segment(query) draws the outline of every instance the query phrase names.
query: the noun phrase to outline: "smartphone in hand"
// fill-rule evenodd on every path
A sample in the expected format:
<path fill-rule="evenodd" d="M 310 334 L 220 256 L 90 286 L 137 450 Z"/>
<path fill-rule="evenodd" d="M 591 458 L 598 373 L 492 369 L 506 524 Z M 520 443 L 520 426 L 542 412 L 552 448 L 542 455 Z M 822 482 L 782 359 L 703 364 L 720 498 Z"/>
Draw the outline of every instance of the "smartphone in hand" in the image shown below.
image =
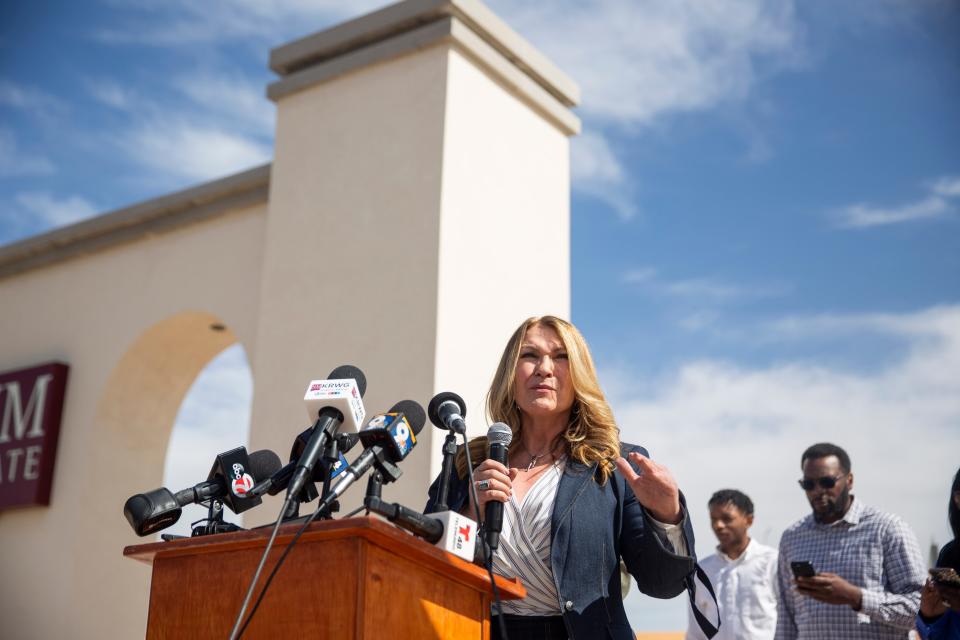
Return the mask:
<path fill-rule="evenodd" d="M 790 566 L 795 577 L 805 577 L 807 578 L 815 576 L 817 573 L 812 564 L 808 561 L 792 561 Z"/>

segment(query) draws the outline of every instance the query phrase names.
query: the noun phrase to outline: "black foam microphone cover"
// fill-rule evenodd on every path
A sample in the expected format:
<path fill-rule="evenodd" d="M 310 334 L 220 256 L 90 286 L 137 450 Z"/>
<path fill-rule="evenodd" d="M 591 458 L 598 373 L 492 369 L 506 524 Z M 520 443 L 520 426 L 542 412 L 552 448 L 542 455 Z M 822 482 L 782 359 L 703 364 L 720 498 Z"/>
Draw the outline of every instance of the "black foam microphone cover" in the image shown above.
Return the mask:
<path fill-rule="evenodd" d="M 278 471 L 283 466 L 280 457 L 272 450 L 265 449 L 252 452 L 249 457 L 250 471 L 255 480 L 260 480 L 268 478 Z"/>
<path fill-rule="evenodd" d="M 352 365 L 341 365 L 336 368 L 327 376 L 326 380 L 333 380 L 354 379 L 357 385 L 360 396 L 363 397 L 365 394 L 367 383 L 364 373 L 358 368 Z"/>
<path fill-rule="evenodd" d="M 155 490 L 131 496 L 124 505 L 123 512 L 128 522 L 138 536 L 145 536 L 173 525 L 179 520 L 182 512 L 181 506 L 172 492 L 164 487 Z"/>
<path fill-rule="evenodd" d="M 436 427 L 446 430 L 452 430 L 462 434 L 466 432 L 466 426 L 463 419 L 466 415 L 466 405 L 464 401 L 458 394 L 449 391 L 439 393 L 433 397 L 428 405 L 428 414 L 431 421 Z"/>
<path fill-rule="evenodd" d="M 388 413 L 403 413 L 414 432 L 414 435 L 418 435 L 422 429 L 426 421 L 426 414 L 420 404 L 412 400 L 401 400 L 390 409 Z"/>

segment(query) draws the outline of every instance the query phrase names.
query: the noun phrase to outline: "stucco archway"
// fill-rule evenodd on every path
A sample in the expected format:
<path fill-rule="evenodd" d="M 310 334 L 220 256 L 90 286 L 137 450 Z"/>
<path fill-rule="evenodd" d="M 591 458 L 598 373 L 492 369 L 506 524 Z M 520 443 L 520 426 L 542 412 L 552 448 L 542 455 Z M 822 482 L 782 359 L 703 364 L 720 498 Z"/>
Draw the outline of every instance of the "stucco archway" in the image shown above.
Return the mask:
<path fill-rule="evenodd" d="M 86 486 L 96 489 L 98 506 L 82 512 L 86 522 L 77 523 L 84 529 L 102 528 L 103 534 L 92 540 L 88 537 L 73 555 L 78 576 L 88 576 L 112 570 L 125 574 L 140 568 L 123 559 L 117 551 L 130 537 L 130 530 L 122 515 L 122 505 L 130 494 L 161 486 L 167 444 L 181 403 L 199 373 L 218 354 L 239 340 L 228 325 L 213 313 L 201 311 L 186 311 L 160 321 L 145 329 L 126 350 L 110 374 L 98 402 L 89 438 Z M 136 592 L 129 603 L 116 603 L 117 615 L 142 619 L 142 595 Z M 114 592 L 111 597 L 125 599 L 127 594 Z"/>

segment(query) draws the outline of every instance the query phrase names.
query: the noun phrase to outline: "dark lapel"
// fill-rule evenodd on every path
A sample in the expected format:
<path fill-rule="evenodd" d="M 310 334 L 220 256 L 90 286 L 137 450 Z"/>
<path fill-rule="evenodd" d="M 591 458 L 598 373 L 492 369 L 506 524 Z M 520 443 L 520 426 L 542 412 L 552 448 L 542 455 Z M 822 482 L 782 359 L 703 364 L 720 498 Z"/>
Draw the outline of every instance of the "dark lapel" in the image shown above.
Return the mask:
<path fill-rule="evenodd" d="M 587 465 L 568 459 L 564 473 L 559 483 L 552 515 L 551 530 L 552 543 L 551 550 L 551 563 L 558 585 L 562 577 L 566 559 L 570 530 L 570 523 L 569 513 L 575 501 L 584 491 L 593 478 L 597 468 L 598 462 Z"/>

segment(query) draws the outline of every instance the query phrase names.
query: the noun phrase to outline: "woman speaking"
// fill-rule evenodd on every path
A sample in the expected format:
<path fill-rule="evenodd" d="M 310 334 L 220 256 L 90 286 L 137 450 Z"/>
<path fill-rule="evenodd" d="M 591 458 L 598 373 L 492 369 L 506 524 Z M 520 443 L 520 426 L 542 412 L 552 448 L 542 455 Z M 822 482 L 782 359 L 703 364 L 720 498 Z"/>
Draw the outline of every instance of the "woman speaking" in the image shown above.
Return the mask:
<path fill-rule="evenodd" d="M 506 466 L 487 457 L 487 437 L 472 439 L 470 449 L 480 513 L 490 501 L 504 502 L 502 532 L 493 560 L 493 572 L 506 577 L 519 577 L 527 589 L 527 598 L 502 603 L 506 631 L 511 638 L 587 638 L 604 637 L 634 639 L 622 602 L 619 566 L 621 558 L 642 592 L 661 599 L 680 595 L 695 567 L 693 534 L 677 484 L 667 468 L 649 459 L 644 448 L 622 443 L 611 410 L 602 393 L 586 343 L 574 325 L 551 315 L 525 320 L 508 340 L 486 400 L 490 420 L 508 424 L 513 432 Z M 461 449 L 447 500 L 450 508 L 471 516 L 475 512 L 467 481 L 466 457 Z M 431 486 L 426 512 L 430 512 L 438 494 L 439 479 Z M 499 620 L 491 623 L 492 637 L 499 638 Z"/>

